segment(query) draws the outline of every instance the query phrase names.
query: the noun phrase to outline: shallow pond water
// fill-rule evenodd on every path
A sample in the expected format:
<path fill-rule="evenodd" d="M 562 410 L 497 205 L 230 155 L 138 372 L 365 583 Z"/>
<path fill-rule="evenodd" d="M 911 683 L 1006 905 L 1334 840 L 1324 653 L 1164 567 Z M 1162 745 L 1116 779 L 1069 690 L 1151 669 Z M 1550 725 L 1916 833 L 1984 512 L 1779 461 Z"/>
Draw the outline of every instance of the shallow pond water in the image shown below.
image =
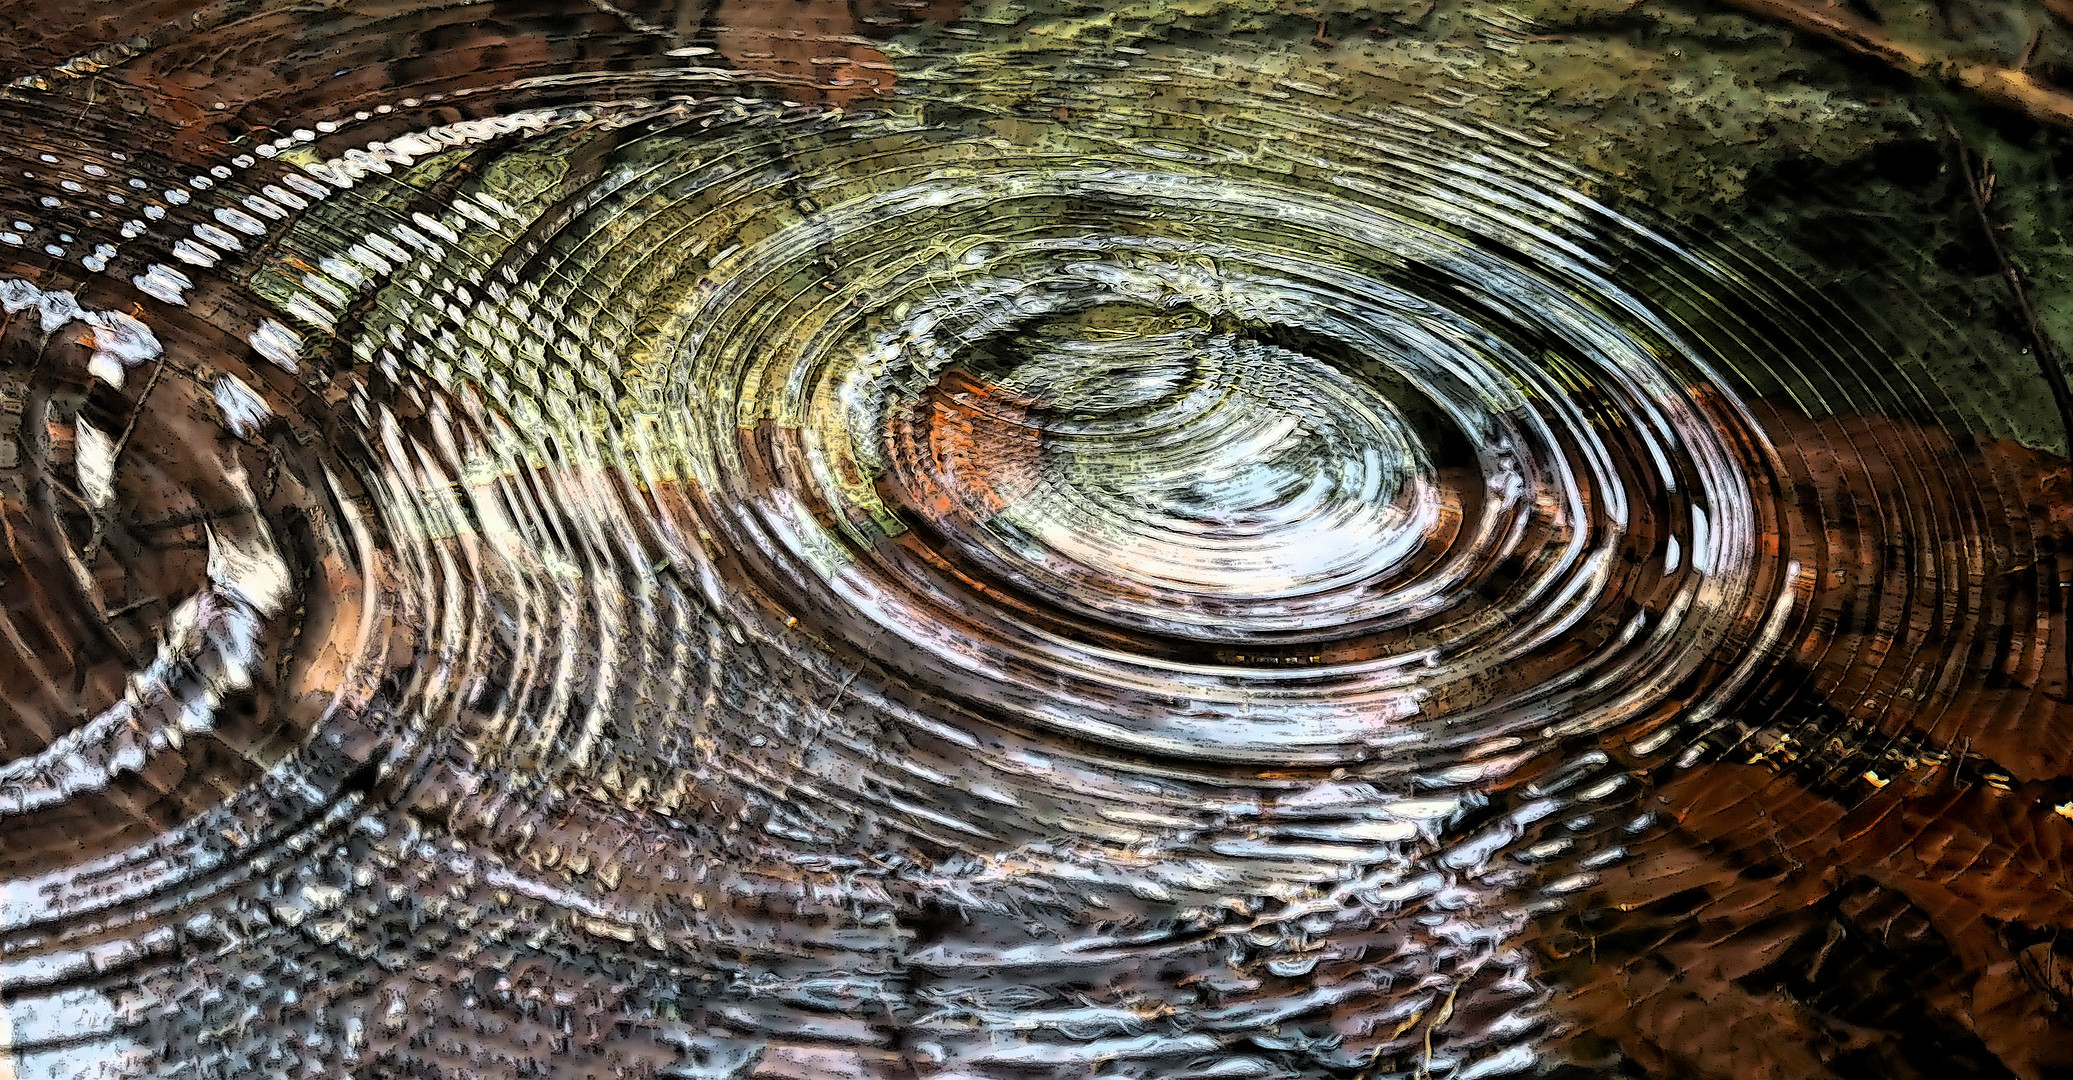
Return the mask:
<path fill-rule="evenodd" d="M 0 1077 L 932 1077 L 2059 1076 L 2072 1066 L 2066 863 L 2073 792 L 2066 593 L 2073 500 L 2053 340 L 2073 311 L 2052 131 L 1704 5 L 895 4 L 728 0 L 707 7 L 539 2 L 450 6 L 400 1 L 371 7 L 25 4 L 0 95 L 0 1017 Z M 2024 54 L 2048 74 L 2065 44 L 2055 23 Z"/>

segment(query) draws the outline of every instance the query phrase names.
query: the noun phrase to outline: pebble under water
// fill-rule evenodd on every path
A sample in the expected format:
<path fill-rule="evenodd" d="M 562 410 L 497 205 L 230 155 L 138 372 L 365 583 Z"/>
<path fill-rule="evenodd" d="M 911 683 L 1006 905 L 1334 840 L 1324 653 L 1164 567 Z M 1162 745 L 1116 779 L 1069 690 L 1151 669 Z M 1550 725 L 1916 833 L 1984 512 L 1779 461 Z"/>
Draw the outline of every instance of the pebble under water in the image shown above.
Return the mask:
<path fill-rule="evenodd" d="M 2070 1069 L 2073 706 L 2066 701 L 2067 460 L 2014 438 L 1976 392 L 1896 356 L 1967 348 L 1933 293 L 1870 311 L 1803 281 L 1791 251 L 1612 199 L 1543 133 L 1462 116 L 1447 89 L 1381 102 L 1301 70 L 1238 72 L 1212 42 L 1002 58 L 978 43 L 1013 31 L 956 9 L 809 4 L 783 19 L 738 0 L 702 14 L 585 4 L 202 7 L 118 41 L 82 43 L 0 92 L 0 1002 L 0 1077 L 947 1077 L 2064 1076 Z M 2021 394 L 2035 368 L 1990 357 L 1975 381 Z"/>

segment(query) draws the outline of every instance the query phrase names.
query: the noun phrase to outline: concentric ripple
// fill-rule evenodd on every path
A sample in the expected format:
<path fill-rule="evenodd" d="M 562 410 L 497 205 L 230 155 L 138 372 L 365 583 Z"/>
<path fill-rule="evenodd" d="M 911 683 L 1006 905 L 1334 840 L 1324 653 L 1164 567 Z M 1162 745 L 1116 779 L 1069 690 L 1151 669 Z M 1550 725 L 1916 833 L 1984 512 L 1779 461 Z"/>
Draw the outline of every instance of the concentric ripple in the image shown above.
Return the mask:
<path fill-rule="evenodd" d="M 1931 957 L 1978 985 L 1970 1007 L 1921 989 L 1906 1006 L 2028 1069 L 2061 1060 L 2049 930 L 2069 919 L 2050 845 L 2065 838 L 2061 700 L 2063 460 L 1961 432 L 1990 430 L 1877 349 L 1916 314 L 1860 325 L 1776 262 L 1597 201 L 1540 139 L 1412 105 L 1352 108 L 1314 84 L 1206 81 L 1194 54 L 1118 55 L 1100 77 L 909 65 L 896 92 L 805 94 L 793 73 L 728 68 L 690 47 L 611 75 L 558 69 L 340 110 L 317 105 L 234 143 L 166 146 L 64 127 L 58 92 L 19 86 L 5 104 L 11 181 L 4 465 L 9 621 L 0 979 L 20 1074 L 405 1075 L 1488 1077 L 1561 1065 L 1681 1069 L 1750 994 L 1811 994 L 1769 965 L 1831 931 L 1873 972 L 1900 964 L 1874 919 L 1997 920 L 2000 954 Z M 1984 799 L 1941 845 L 1903 823 Z M 2038 1035 L 2004 1047 L 1980 1019 L 1990 999 Z M 2000 867 L 1993 887 L 1952 885 L 1959 848 Z"/>
<path fill-rule="evenodd" d="M 1501 739 L 1563 713 L 1580 732 L 1628 720 L 1705 667 L 1723 639 L 1753 639 L 1783 593 L 1784 568 L 1753 557 L 1773 469 L 1761 434 L 1707 373 L 1704 354 L 1558 230 L 1588 220 L 1589 207 L 1377 127 L 1353 144 L 1387 164 L 1339 174 L 1326 192 L 1273 186 L 1238 163 L 1193 173 L 1124 146 L 1078 148 L 1105 168 L 1044 170 L 1018 153 L 987 161 L 987 184 L 941 180 L 931 149 L 919 139 L 862 194 L 748 244 L 713 229 L 726 286 L 687 311 L 684 336 L 663 338 L 679 381 L 657 389 L 663 431 L 673 406 L 689 409 L 683 468 L 702 490 L 727 492 L 700 525 L 770 559 L 757 588 L 786 612 L 831 607 L 812 622 L 955 706 L 999 724 L 1067 733 L 1146 753 L 1295 765 L 1418 760 L 1411 748 Z M 1532 658 L 1559 649 L 1569 658 L 1556 681 Z M 1454 204 L 1488 209 L 1469 222 L 1431 216 Z M 1700 706 L 1725 672 L 1712 671 L 1691 698 Z"/>

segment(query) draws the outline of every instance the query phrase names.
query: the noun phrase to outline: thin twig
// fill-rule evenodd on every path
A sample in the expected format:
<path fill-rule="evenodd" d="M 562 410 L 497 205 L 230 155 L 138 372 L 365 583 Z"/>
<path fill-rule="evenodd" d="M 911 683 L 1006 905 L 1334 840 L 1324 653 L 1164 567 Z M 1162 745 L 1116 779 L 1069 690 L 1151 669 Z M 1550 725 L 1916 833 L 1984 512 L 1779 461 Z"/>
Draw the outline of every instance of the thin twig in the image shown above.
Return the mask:
<path fill-rule="evenodd" d="M 1879 25 L 1837 7 L 1815 7 L 1787 0 L 1724 0 L 1729 5 L 1756 17 L 1784 24 L 1822 38 L 1857 55 L 1876 60 L 1912 76 L 1939 81 L 2003 107 L 2016 109 L 2043 123 L 2073 129 L 2073 96 L 2016 69 L 1964 59 L 1892 39 Z"/>
<path fill-rule="evenodd" d="M 125 427 L 113 445 L 110 458 L 111 476 L 119 462 L 120 458 L 146 410 L 150 396 L 166 367 L 168 358 L 165 353 L 161 352 Z M 105 513 L 96 511 L 92 533 L 84 552 L 84 562 L 90 567 L 95 560 L 104 538 L 105 526 Z"/>
<path fill-rule="evenodd" d="M 1980 227 L 1994 255 L 2024 320 L 2038 367 L 2051 392 L 2068 439 L 2068 450 L 2073 453 L 2073 390 L 2051 340 L 2044 330 L 2024 287 L 2021 272 L 2003 248 L 1988 212 L 1989 189 L 1983 188 L 1974 169 L 1969 151 L 1955 124 L 1946 116 L 1945 127 L 1956 149 L 1959 165 Z M 2062 646 L 2064 666 L 2064 693 L 2073 698 L 2073 639 Z M 2062 634 L 2073 637 L 2073 597 L 2064 597 L 2061 603 L 2063 620 Z"/>
<path fill-rule="evenodd" d="M 114 444 L 112 452 L 113 458 L 118 460 L 144 414 L 150 396 L 167 365 L 168 357 L 162 352 L 158 358 L 152 372 L 124 429 Z"/>
<path fill-rule="evenodd" d="M 156 595 L 148 595 L 123 605 L 107 612 L 106 617 L 111 620 L 130 613 L 151 604 L 160 602 L 164 597 Z"/>

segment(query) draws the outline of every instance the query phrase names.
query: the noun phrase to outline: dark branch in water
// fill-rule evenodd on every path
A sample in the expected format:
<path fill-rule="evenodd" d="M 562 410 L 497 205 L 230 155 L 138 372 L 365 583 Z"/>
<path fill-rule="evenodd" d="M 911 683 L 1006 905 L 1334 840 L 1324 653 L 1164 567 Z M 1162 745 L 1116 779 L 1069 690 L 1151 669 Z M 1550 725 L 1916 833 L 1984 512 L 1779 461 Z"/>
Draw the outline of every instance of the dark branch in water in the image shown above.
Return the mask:
<path fill-rule="evenodd" d="M 2073 96 L 2016 68 L 1971 61 L 1895 40 L 1875 23 L 1837 7 L 1818 7 L 1789 0 L 1725 0 L 1729 5 L 1757 17 L 1813 34 L 1859 56 L 1873 59 L 1912 76 L 1937 81 L 2002 107 L 2015 109 L 2043 123 L 2073 129 Z"/>
<path fill-rule="evenodd" d="M 1955 147 L 1961 172 L 1981 230 L 2000 268 L 2023 318 L 2040 372 L 2050 389 L 2067 435 L 2069 449 L 2073 449 L 2073 393 L 2055 347 L 2040 323 L 2023 283 L 2021 271 L 2009 257 L 1998 238 L 1987 208 L 1992 185 L 1983 186 L 1974 168 L 1969 150 L 1955 125 L 1946 117 L 1946 129 Z M 2073 697 L 2073 642 L 2063 650 L 2065 693 Z M 2073 612 L 2068 612 L 2066 631 L 2073 631 Z"/>

